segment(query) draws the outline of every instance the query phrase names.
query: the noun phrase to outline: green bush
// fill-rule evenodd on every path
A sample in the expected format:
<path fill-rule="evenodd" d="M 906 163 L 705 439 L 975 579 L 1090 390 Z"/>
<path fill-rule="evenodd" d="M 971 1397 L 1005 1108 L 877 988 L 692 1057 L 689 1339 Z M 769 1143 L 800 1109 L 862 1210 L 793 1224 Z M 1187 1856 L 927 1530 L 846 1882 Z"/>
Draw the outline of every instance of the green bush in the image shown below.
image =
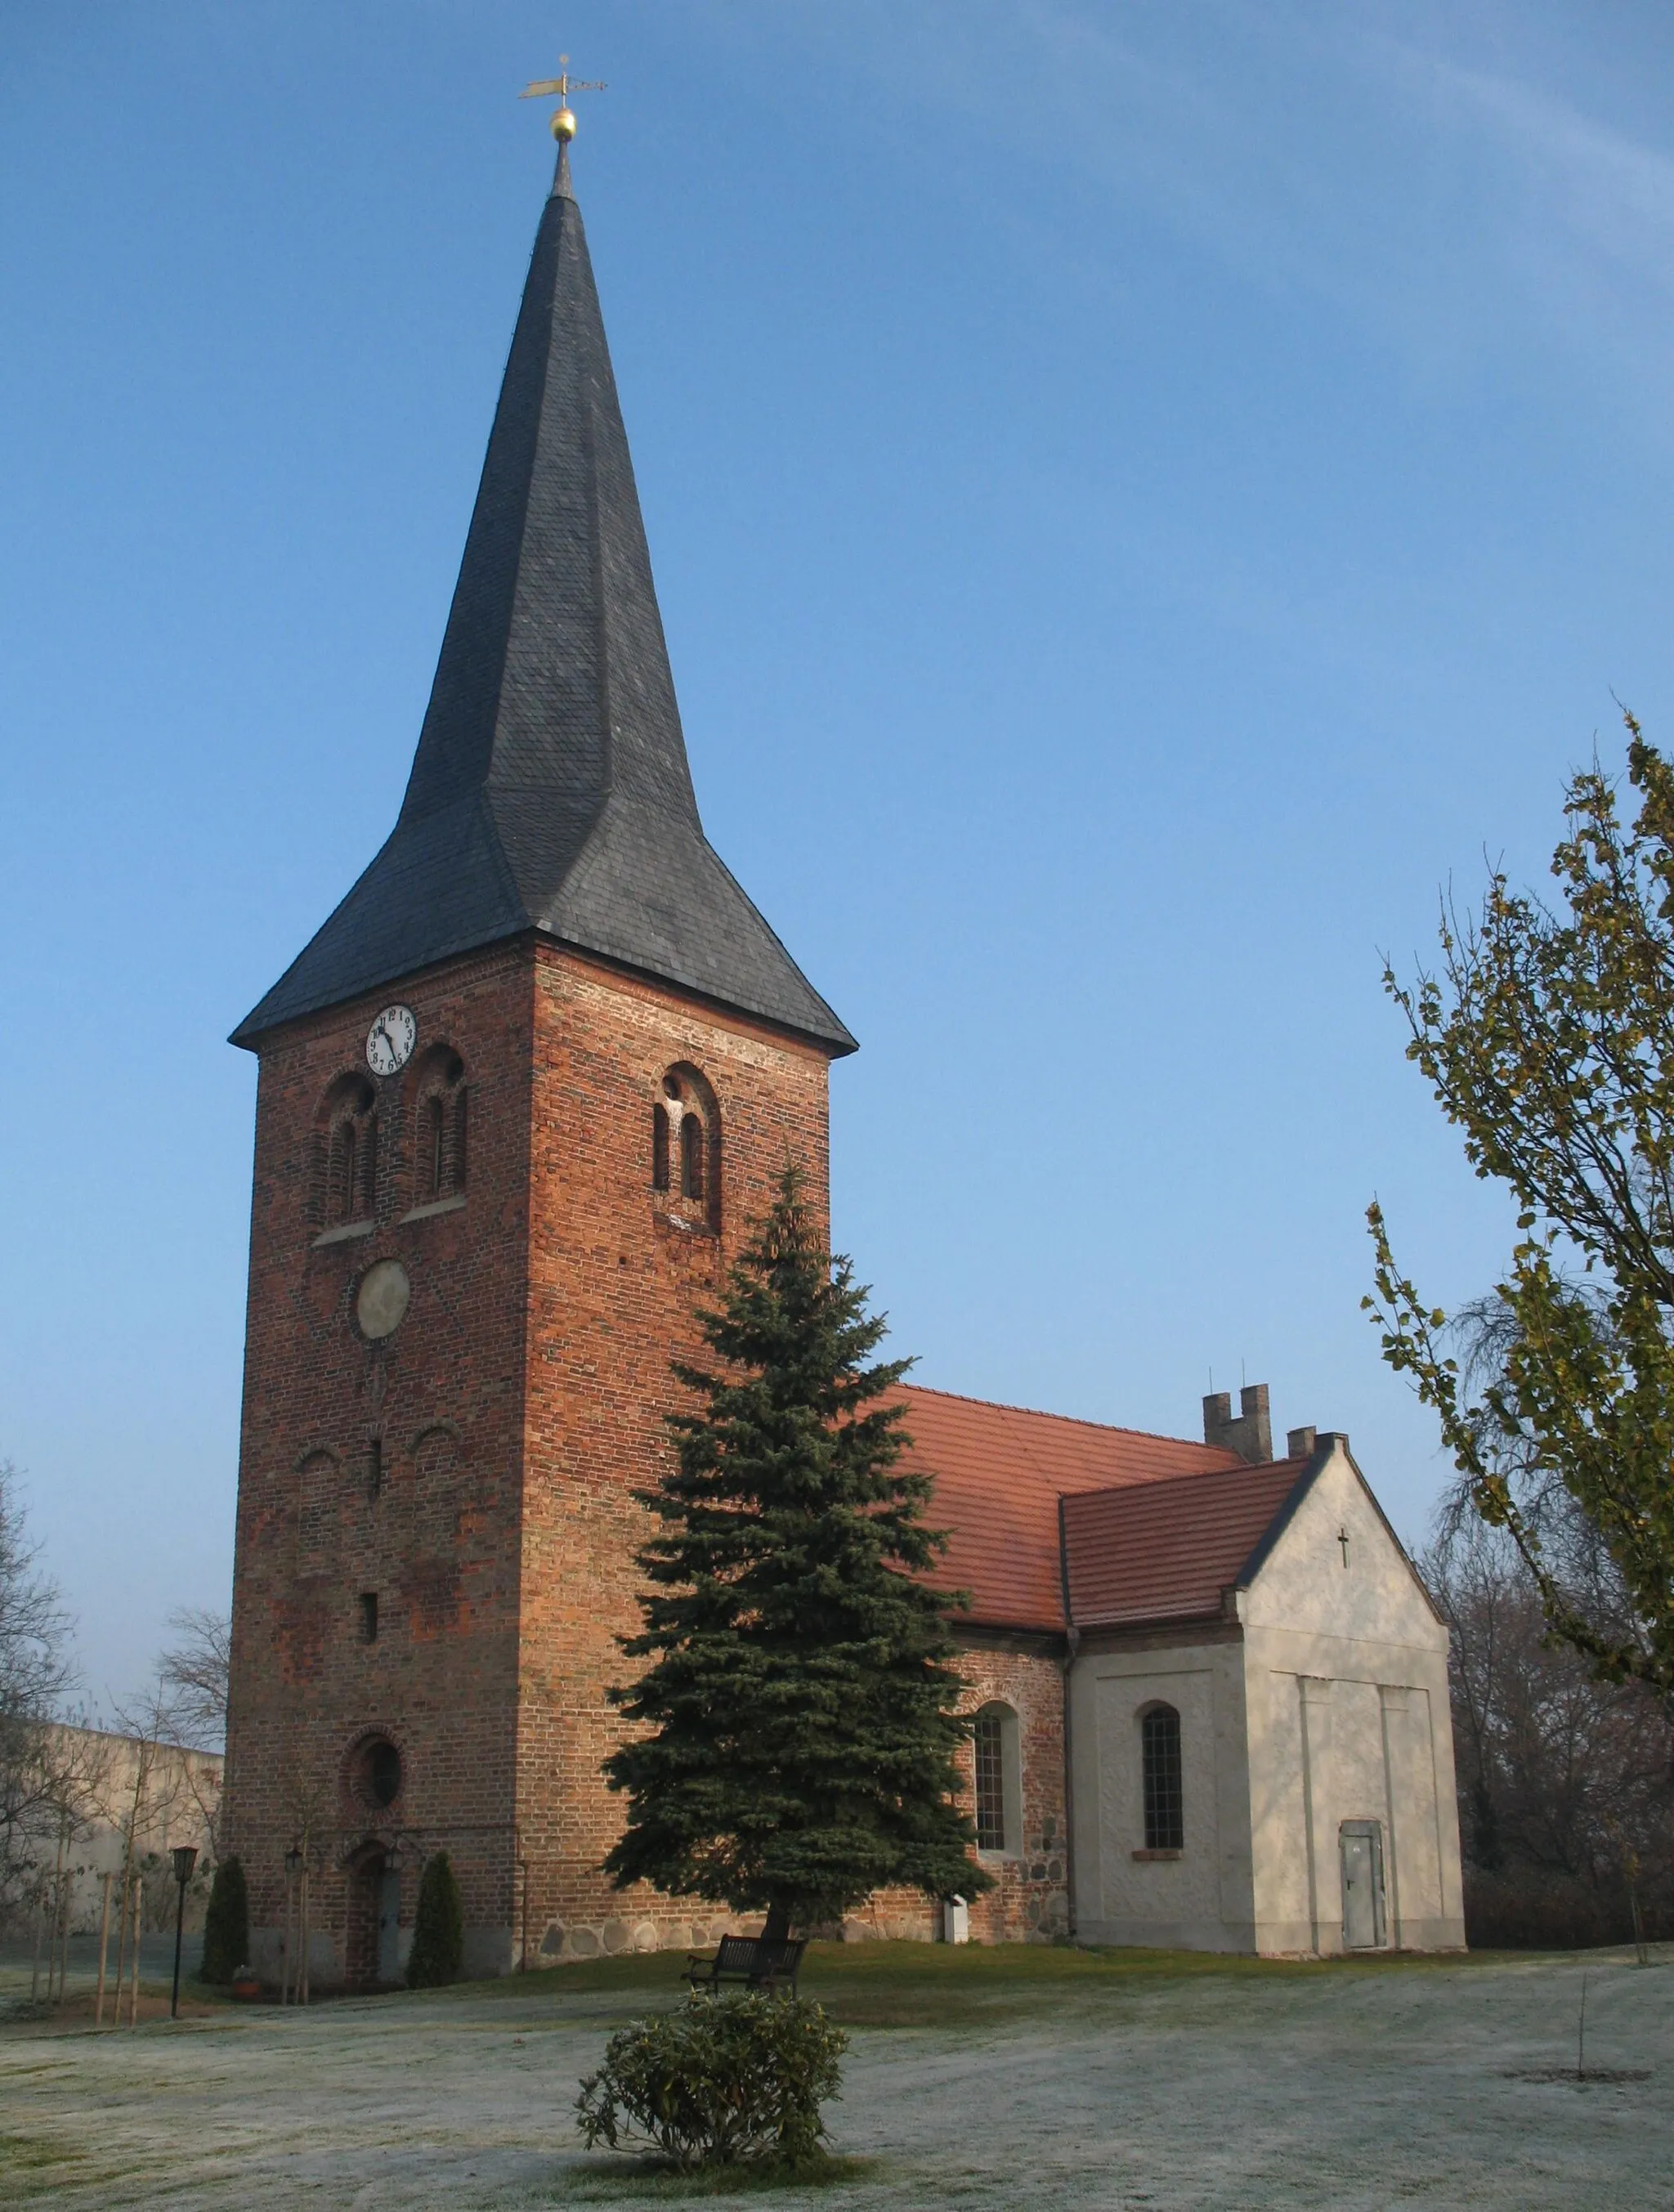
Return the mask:
<path fill-rule="evenodd" d="M 240 1859 L 234 1856 L 216 1864 L 207 1910 L 199 1979 L 209 1984 L 228 1984 L 249 1960 L 249 1927 L 246 1883 Z"/>
<path fill-rule="evenodd" d="M 446 1851 L 435 1853 L 425 1863 L 420 1887 L 413 1940 L 407 1968 L 407 1984 L 411 1988 L 437 1987 L 458 1979 L 464 1965 L 463 1910 L 459 1887 Z"/>
<path fill-rule="evenodd" d="M 824 2132 L 821 2103 L 840 2093 L 840 2059 L 849 2040 L 816 2003 L 754 1992 L 730 1992 L 714 1997 L 700 1992 L 672 2012 L 632 2023 L 610 2039 L 600 2069 L 583 2081 L 576 2108 L 587 2147 L 659 2154 L 682 2169 L 752 2159 L 776 2159 L 794 2166 L 820 2156 Z"/>

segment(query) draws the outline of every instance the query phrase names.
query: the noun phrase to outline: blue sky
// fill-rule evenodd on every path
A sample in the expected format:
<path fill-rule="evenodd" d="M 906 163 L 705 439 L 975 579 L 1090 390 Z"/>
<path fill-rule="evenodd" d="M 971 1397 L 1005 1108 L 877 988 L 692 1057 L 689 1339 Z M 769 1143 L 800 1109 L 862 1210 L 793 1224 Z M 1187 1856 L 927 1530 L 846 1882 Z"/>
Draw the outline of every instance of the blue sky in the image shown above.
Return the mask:
<path fill-rule="evenodd" d="M 0 548 L 2 1086 L 0 1449 L 26 1468 L 33 1523 L 76 1613 L 88 1690 L 105 1699 L 141 1680 L 172 1605 L 220 1601 L 231 1560 L 254 1065 L 223 1039 L 350 883 L 391 824 L 418 730 L 550 156 L 543 111 L 513 96 L 565 48 L 610 90 L 587 101 L 575 162 L 709 834 L 864 1046 L 833 1084 L 835 1229 L 931 1384 L 1187 1435 L 1205 1389 L 1269 1380 L 1278 1424 L 1343 1427 L 1400 1528 L 1416 1539 L 1446 1469 L 1360 1311 L 1374 1192 L 1427 1294 L 1449 1302 L 1490 1281 L 1507 1230 L 1410 1067 L 1378 972 L 1430 943 L 1439 885 L 1474 895 L 1487 852 L 1539 878 L 1572 763 L 1622 756 L 1612 689 L 1665 740 L 1674 735 L 1668 398 L 1674 357 L 1674 16 L 1650 6 L 1237 4 L 1235 0 L 579 0 L 560 14 L 519 0 L 150 0 L 143 7 L 0 7 Z"/>

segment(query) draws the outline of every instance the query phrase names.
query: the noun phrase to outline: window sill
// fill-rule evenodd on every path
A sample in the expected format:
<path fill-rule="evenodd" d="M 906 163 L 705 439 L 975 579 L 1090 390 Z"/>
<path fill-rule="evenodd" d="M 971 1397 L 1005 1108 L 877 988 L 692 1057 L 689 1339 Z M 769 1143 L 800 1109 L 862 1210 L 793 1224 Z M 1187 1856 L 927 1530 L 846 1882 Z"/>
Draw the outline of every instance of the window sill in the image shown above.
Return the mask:
<path fill-rule="evenodd" d="M 466 1194 L 462 1191 L 411 1207 L 401 1218 L 403 1224 L 464 1209 L 466 1203 Z"/>
<path fill-rule="evenodd" d="M 666 1229 L 687 1235 L 713 1238 L 717 1233 L 706 1218 L 691 1218 L 672 1210 L 659 1206 L 658 1210 L 659 1217 Z"/>
<path fill-rule="evenodd" d="M 339 1224 L 324 1231 L 313 1240 L 313 1249 L 318 1249 L 347 1241 L 367 1237 L 373 1234 L 376 1224 L 370 1220 Z"/>
<path fill-rule="evenodd" d="M 1131 1854 L 1132 1859 L 1138 1862 L 1165 1862 L 1178 1861 L 1183 1858 L 1184 1853 L 1182 1849 L 1156 1849 L 1145 1848 L 1134 1850 Z"/>

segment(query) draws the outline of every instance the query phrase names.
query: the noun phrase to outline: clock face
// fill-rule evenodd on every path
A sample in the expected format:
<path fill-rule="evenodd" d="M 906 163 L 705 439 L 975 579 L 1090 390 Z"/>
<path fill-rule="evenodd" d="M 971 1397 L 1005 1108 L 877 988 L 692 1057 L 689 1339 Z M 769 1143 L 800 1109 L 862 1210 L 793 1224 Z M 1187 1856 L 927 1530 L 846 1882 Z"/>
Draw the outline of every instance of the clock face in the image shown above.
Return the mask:
<path fill-rule="evenodd" d="M 415 1042 L 416 1026 L 415 1016 L 409 1007 L 398 1004 L 384 1009 L 371 1025 L 366 1042 L 366 1057 L 369 1068 L 376 1076 L 387 1077 L 397 1072 L 410 1057 Z"/>

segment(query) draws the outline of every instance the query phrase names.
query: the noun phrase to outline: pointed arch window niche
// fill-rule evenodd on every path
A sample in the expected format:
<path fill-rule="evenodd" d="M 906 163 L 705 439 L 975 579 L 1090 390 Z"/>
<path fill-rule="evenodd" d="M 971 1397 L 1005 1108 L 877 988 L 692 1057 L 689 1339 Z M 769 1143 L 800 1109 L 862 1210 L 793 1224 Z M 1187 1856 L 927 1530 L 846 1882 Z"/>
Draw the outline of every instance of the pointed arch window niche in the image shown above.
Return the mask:
<path fill-rule="evenodd" d="M 721 1130 L 719 1109 L 713 1089 L 701 1070 L 688 1063 L 679 1063 L 664 1073 L 651 1115 L 651 1183 L 660 1201 L 659 1209 L 673 1225 L 718 1234 L 721 1218 Z"/>

